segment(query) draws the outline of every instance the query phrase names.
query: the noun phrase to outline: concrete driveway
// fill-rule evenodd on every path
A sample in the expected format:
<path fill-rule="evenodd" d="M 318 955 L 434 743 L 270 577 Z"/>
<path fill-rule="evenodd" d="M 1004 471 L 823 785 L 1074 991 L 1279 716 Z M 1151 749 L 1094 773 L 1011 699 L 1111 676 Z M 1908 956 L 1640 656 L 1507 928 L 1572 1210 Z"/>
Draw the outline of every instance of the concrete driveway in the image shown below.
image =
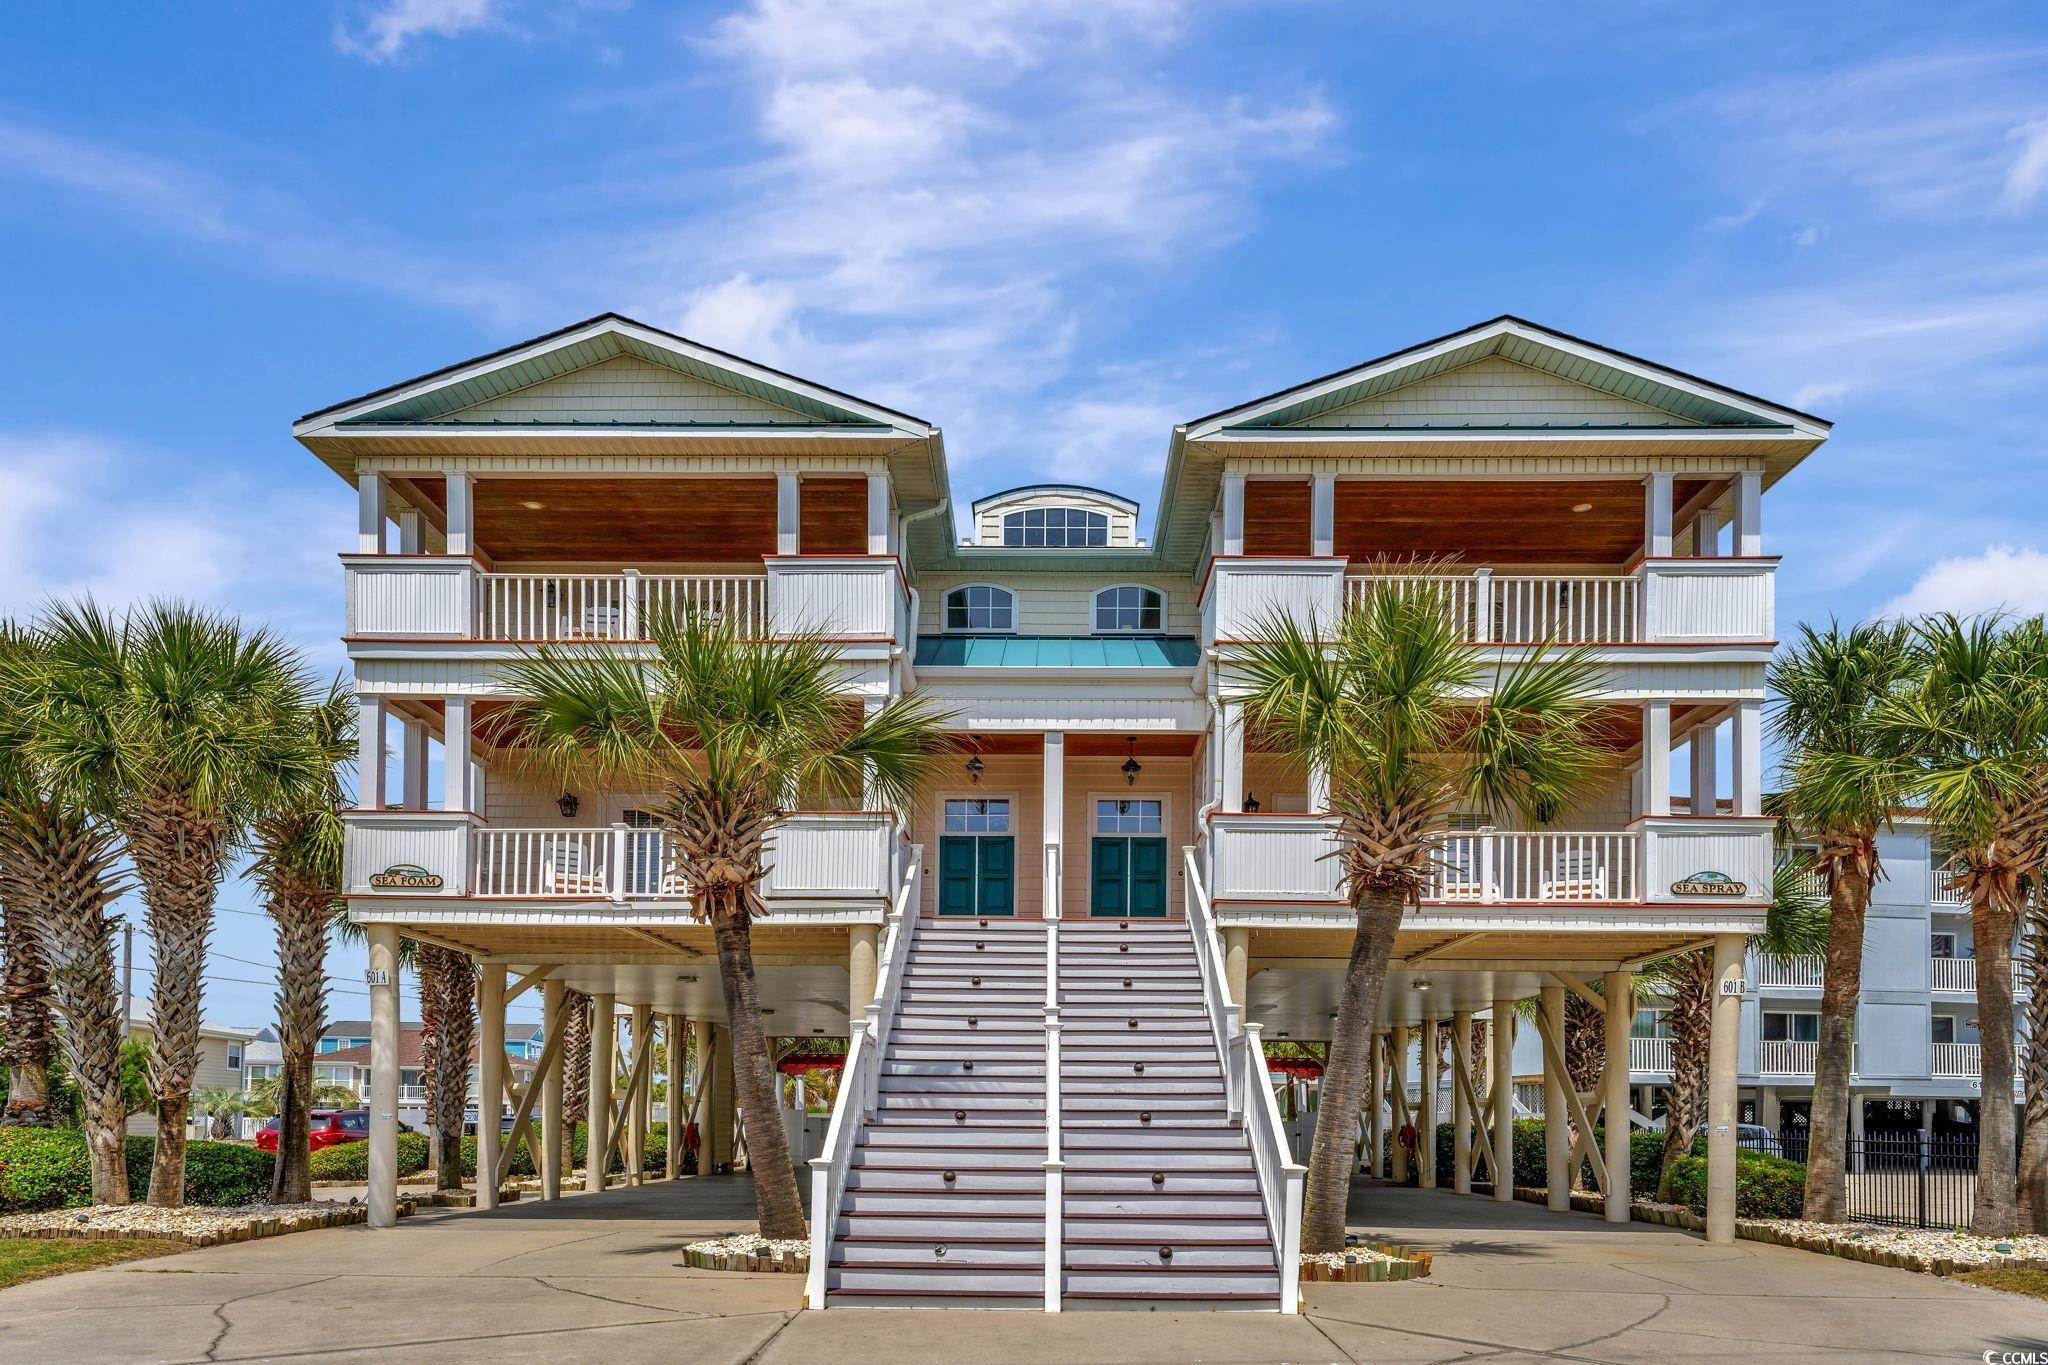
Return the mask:
<path fill-rule="evenodd" d="M 1441 1251 L 1430 1280 L 1390 1285 L 1311 1287 L 1305 1316 L 1101 1313 L 800 1311 L 796 1278 L 694 1272 L 677 1266 L 684 1242 L 749 1224 L 752 1198 L 745 1180 L 698 1179 L 481 1212 L 427 1211 L 387 1233 L 352 1227 L 209 1249 L 0 1291 L 0 1361 L 173 1361 L 326 1358 L 448 1362 L 591 1358 L 707 1362 L 1074 1362 L 1572 1360 L 1596 1361 L 1977 1359 L 1985 1349 L 2048 1348 L 2048 1305 L 1923 1277 L 1753 1243 L 1714 1249 L 1687 1234 L 1639 1225 L 1614 1230 L 1592 1217 L 1363 1184 L 1354 1192 L 1353 1221 L 1361 1229 Z"/>

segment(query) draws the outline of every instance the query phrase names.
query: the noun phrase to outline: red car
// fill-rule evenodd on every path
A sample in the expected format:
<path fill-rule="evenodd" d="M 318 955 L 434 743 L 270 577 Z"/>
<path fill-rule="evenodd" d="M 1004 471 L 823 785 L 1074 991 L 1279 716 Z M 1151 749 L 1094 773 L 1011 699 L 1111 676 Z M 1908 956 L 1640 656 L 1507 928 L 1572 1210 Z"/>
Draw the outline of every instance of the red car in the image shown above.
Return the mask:
<path fill-rule="evenodd" d="M 368 1139 L 368 1109 L 347 1110 L 314 1110 L 310 1116 L 310 1150 L 318 1151 L 328 1147 Z M 256 1134 L 255 1145 L 259 1150 L 273 1152 L 277 1149 L 281 1119 L 273 1118 Z"/>

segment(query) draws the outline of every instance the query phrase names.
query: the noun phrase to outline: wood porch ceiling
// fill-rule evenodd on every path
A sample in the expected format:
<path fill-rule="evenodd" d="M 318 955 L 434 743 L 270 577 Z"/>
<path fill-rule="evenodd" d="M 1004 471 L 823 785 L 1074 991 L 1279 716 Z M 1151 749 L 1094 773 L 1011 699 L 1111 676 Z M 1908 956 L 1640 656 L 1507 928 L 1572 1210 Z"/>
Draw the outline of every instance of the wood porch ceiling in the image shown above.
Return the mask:
<path fill-rule="evenodd" d="M 1409 481 L 1339 480 L 1335 489 L 1334 551 L 1358 564 L 1377 560 L 1450 559 L 1472 564 L 1621 565 L 1644 546 L 1644 487 L 1639 480 L 1540 481 Z M 1247 484 L 1247 553 L 1298 554 L 1309 551 L 1307 484 Z M 1677 479 L 1673 491 L 1674 514 L 1712 486 L 1707 479 Z M 1258 507 L 1258 537 L 1254 536 L 1254 506 Z"/>

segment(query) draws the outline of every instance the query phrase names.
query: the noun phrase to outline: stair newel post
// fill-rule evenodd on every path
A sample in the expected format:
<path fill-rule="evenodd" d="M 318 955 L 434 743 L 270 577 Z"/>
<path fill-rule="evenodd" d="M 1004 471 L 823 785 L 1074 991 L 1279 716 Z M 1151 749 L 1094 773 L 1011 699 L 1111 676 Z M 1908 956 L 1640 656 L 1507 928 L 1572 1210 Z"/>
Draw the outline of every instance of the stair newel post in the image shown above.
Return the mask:
<path fill-rule="evenodd" d="M 1223 1059 L 1225 1075 L 1227 1112 L 1228 1120 L 1233 1126 L 1242 1126 L 1245 1118 L 1246 1094 L 1246 1082 L 1239 1056 L 1244 1052 L 1243 1037 L 1242 1004 L 1232 1003 L 1225 1007 L 1225 1051 Z"/>
<path fill-rule="evenodd" d="M 1046 1036 L 1045 1088 L 1046 1098 L 1047 1150 L 1044 1168 L 1046 1178 L 1044 1290 L 1045 1312 L 1061 1312 L 1063 1257 L 1063 1159 L 1061 1149 L 1061 1019 L 1058 978 L 1060 922 L 1053 918 L 1046 924 L 1046 994 L 1043 1017 Z"/>
<path fill-rule="evenodd" d="M 860 1092 L 863 1098 L 862 1119 L 872 1118 L 879 1093 L 879 1073 L 881 1062 L 881 1006 L 877 1003 L 870 1003 L 865 1007 L 863 1020 L 849 1021 L 862 1030 L 866 1044 L 863 1066 L 865 1083 Z"/>

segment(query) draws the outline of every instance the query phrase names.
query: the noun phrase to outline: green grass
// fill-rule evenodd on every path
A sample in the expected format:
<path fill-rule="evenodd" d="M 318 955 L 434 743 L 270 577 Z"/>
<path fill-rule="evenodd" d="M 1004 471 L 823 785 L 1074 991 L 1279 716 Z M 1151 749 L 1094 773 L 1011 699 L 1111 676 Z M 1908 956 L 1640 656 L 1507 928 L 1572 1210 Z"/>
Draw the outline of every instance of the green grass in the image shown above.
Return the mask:
<path fill-rule="evenodd" d="M 1997 1290 L 2048 1300 L 2048 1270 L 2024 1267 L 1998 1267 L 1969 1272 L 1954 1277 L 1961 1281 Z"/>
<path fill-rule="evenodd" d="M 121 1239 L 83 1240 L 0 1237 L 0 1289 L 55 1275 L 187 1250 L 185 1243 L 159 1239 Z"/>

